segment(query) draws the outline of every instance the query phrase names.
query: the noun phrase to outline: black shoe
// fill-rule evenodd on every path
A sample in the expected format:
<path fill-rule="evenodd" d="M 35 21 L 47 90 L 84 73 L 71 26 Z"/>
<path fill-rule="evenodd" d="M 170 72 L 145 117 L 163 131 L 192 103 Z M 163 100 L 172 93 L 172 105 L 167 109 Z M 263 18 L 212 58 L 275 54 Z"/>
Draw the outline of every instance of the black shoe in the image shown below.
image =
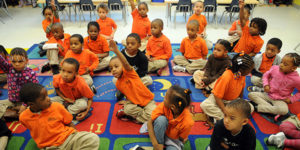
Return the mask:
<path fill-rule="evenodd" d="M 251 103 L 253 105 L 254 109 L 254 111 L 258 112 L 257 109 L 258 104 L 254 103 L 256 102 L 250 101 L 248 102 Z"/>
<path fill-rule="evenodd" d="M 59 74 L 59 66 L 57 65 L 51 65 L 51 68 L 53 75 Z"/>
<path fill-rule="evenodd" d="M 194 86 L 195 84 L 195 82 L 193 78 L 190 78 L 189 82 L 190 81 Z"/>
<path fill-rule="evenodd" d="M 118 89 L 116 93 L 117 101 L 123 100 L 121 99 L 124 98 L 124 94 L 122 93 L 121 93 Z"/>
<path fill-rule="evenodd" d="M 90 87 L 94 94 L 97 94 L 97 91 L 94 85 L 93 85 Z"/>
<path fill-rule="evenodd" d="M 43 73 L 47 71 L 51 70 L 50 64 L 49 63 L 45 64 L 43 67 L 42 65 L 41 73 Z"/>

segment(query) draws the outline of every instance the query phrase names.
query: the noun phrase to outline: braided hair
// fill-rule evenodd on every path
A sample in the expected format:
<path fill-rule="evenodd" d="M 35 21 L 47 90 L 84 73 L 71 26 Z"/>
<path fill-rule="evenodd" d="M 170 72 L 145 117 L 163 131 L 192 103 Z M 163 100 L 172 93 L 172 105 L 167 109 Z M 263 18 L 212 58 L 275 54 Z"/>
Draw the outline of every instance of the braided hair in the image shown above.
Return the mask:
<path fill-rule="evenodd" d="M 294 60 L 293 61 L 294 66 L 299 67 L 300 67 L 300 55 L 296 53 L 289 53 L 284 56 L 286 56 L 290 57 Z"/>
<path fill-rule="evenodd" d="M 180 113 L 181 114 L 186 107 L 190 106 L 191 102 L 191 96 L 190 98 L 191 91 L 189 89 L 185 89 L 181 87 L 178 85 L 174 85 L 170 87 L 170 89 L 172 92 L 172 94 L 170 96 L 170 103 L 175 105 L 178 109 Z"/>
<path fill-rule="evenodd" d="M 240 53 L 236 54 L 232 59 L 232 63 L 231 67 L 228 68 L 234 73 L 236 73 L 242 70 L 244 70 L 242 71 L 250 69 L 254 66 L 254 62 L 250 56 L 246 54 Z"/>

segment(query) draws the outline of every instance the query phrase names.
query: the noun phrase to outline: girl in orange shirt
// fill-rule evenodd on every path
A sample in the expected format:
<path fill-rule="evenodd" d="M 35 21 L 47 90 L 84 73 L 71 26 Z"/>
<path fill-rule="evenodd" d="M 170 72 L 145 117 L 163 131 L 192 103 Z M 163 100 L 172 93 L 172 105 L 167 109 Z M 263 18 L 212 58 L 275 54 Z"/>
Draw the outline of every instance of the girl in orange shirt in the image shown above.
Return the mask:
<path fill-rule="evenodd" d="M 56 9 L 55 5 L 54 0 L 51 0 L 51 6 L 47 6 L 43 9 L 42 13 L 45 18 L 42 23 L 43 28 L 46 34 L 46 36 L 49 40 L 53 35 L 53 33 L 51 31 L 52 25 L 55 23 L 60 22 L 60 20 L 57 12 Z"/>

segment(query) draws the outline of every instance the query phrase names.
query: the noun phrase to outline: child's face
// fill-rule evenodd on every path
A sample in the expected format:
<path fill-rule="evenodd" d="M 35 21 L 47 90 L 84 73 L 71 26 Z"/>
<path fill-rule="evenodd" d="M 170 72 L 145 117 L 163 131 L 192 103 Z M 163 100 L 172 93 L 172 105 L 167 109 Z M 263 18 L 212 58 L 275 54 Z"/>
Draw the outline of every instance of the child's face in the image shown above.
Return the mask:
<path fill-rule="evenodd" d="M 26 66 L 28 62 L 28 58 L 27 60 L 24 56 L 20 55 L 14 55 L 10 57 L 12 65 L 15 70 L 19 72 L 23 70 L 24 70 L 24 69 Z"/>
<path fill-rule="evenodd" d="M 35 102 L 30 102 L 28 103 L 30 107 L 31 110 L 35 112 L 38 112 L 48 108 L 51 106 L 51 102 L 49 97 L 48 96 L 47 90 L 44 88 L 40 91 L 40 95 L 39 98 L 36 99 Z"/>
<path fill-rule="evenodd" d="M 199 15 L 203 12 L 204 8 L 204 4 L 201 2 L 196 2 L 194 7 L 193 10 L 194 8 L 194 13 L 197 15 Z"/>
<path fill-rule="evenodd" d="M 92 25 L 92 26 L 89 27 L 88 32 L 89 37 L 90 35 L 91 40 L 95 40 L 93 41 L 97 40 L 98 34 L 99 36 L 99 31 L 97 27 Z"/>
<path fill-rule="evenodd" d="M 253 69 L 254 67 L 254 63 L 251 67 L 246 70 L 240 69 L 241 75 L 244 76 L 248 75 Z"/>
<path fill-rule="evenodd" d="M 199 27 L 198 27 L 194 24 L 188 24 L 187 27 L 187 33 L 190 39 L 193 39 L 197 37 L 197 33 L 199 29 Z"/>
<path fill-rule="evenodd" d="M 51 9 L 46 9 L 44 12 L 44 16 L 46 20 L 50 21 L 53 16 L 53 13 Z"/>
<path fill-rule="evenodd" d="M 227 52 L 228 52 L 225 47 L 221 44 L 217 43 L 214 48 L 213 53 L 214 57 L 217 58 L 223 58 L 227 56 Z"/>
<path fill-rule="evenodd" d="M 142 45 L 139 43 L 138 42 L 134 37 L 128 37 L 126 40 L 126 50 L 128 53 L 132 55 L 137 53 L 138 52 L 138 48 Z"/>
<path fill-rule="evenodd" d="M 62 78 L 64 82 L 70 83 L 74 81 L 75 78 L 78 73 L 76 71 L 76 66 L 74 64 L 70 64 L 66 62 L 64 62 L 61 67 L 61 69 L 60 73 Z"/>
<path fill-rule="evenodd" d="M 55 39 L 58 40 L 65 38 L 64 37 L 64 32 L 63 28 L 57 26 L 52 28 L 52 32 L 53 34 Z"/>
<path fill-rule="evenodd" d="M 237 134 L 242 128 L 242 127 L 248 123 L 248 118 L 247 118 L 243 116 L 241 111 L 234 108 L 229 107 L 225 107 L 224 120 L 223 120 L 225 128 L 231 132 L 233 134 Z"/>
<path fill-rule="evenodd" d="M 70 49 L 76 54 L 80 54 L 82 51 L 82 44 L 77 37 L 72 37 L 70 40 Z"/>
<path fill-rule="evenodd" d="M 258 25 L 253 22 L 252 23 L 251 25 L 250 23 L 249 32 L 252 36 L 259 35 L 259 29 Z"/>
<path fill-rule="evenodd" d="M 107 14 L 107 11 L 105 9 L 99 8 L 98 13 L 98 14 L 100 18 L 101 19 L 105 19 Z"/>
<path fill-rule="evenodd" d="M 295 71 L 297 68 L 298 67 L 294 66 L 294 60 L 293 58 L 288 56 L 284 56 L 279 66 L 280 67 L 280 71 L 284 73 L 285 74 L 287 74 Z"/>
<path fill-rule="evenodd" d="M 138 7 L 138 12 L 141 16 L 142 17 L 146 17 L 147 15 L 148 10 L 146 6 L 144 4 L 140 4 Z"/>
<path fill-rule="evenodd" d="M 271 44 L 267 44 L 265 53 L 268 58 L 272 58 L 277 55 L 280 51 L 276 45 Z"/>
<path fill-rule="evenodd" d="M 112 60 L 111 60 L 109 64 L 109 68 L 112 74 L 115 78 L 120 78 L 122 76 L 123 70 L 122 71 L 123 67 L 119 59 L 117 58 Z"/>
<path fill-rule="evenodd" d="M 151 25 L 151 32 L 153 36 L 157 37 L 161 34 L 162 28 L 159 24 L 160 23 L 154 22 L 152 22 Z"/>

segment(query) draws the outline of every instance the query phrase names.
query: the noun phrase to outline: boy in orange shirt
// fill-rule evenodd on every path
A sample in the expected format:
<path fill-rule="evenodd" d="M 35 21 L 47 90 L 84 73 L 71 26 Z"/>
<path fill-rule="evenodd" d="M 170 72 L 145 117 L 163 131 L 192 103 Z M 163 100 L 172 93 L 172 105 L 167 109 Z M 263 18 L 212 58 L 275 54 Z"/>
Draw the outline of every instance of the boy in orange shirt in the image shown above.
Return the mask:
<path fill-rule="evenodd" d="M 264 19 L 260 18 L 253 18 L 250 23 L 250 27 L 246 26 L 247 18 L 245 18 L 244 11 L 244 1 L 242 0 L 239 1 L 240 13 L 240 19 L 242 30 L 242 35 L 239 41 L 233 49 L 235 53 L 238 53 L 243 51 L 246 55 L 247 54 L 252 57 L 259 53 L 261 48 L 262 48 L 264 42 L 261 38 L 260 35 L 264 35 L 267 28 L 267 23 Z"/>
<path fill-rule="evenodd" d="M 160 19 L 156 19 L 152 21 L 151 26 L 151 32 L 153 36 L 150 37 L 147 44 L 146 56 L 147 56 L 149 62 L 148 65 L 148 72 L 152 72 L 157 71 L 162 68 L 166 66 L 168 63 L 168 61 L 172 54 L 172 50 L 170 40 L 162 33 L 163 27 L 163 21 Z"/>
<path fill-rule="evenodd" d="M 88 32 L 89 36 L 85 37 L 84 40 L 84 49 L 89 49 L 89 50 L 97 55 L 99 59 L 99 64 L 95 70 L 94 68 L 94 72 L 96 72 L 101 71 L 107 68 L 109 64 L 109 62 L 111 58 L 109 55 L 109 49 L 107 41 L 100 33 L 99 35 L 99 31 L 101 31 L 98 23 L 93 21 L 88 23 Z"/>
<path fill-rule="evenodd" d="M 54 25 L 53 23 L 52 29 L 53 37 L 49 39 L 49 40 L 43 47 L 43 49 L 47 50 L 47 57 L 49 61 L 49 64 L 47 64 L 44 66 L 43 66 L 41 71 L 42 73 L 51 69 L 52 69 L 53 74 L 58 74 L 59 72 L 59 64 L 60 62 L 64 57 L 66 53 L 70 47 L 70 35 L 66 33 L 64 33 L 63 25 L 60 23 L 55 23 Z"/>
<path fill-rule="evenodd" d="M 104 37 L 107 40 L 112 40 L 114 39 L 114 35 L 117 29 L 117 26 L 113 19 L 107 17 L 109 10 L 106 4 L 105 4 L 102 3 L 97 6 L 97 10 L 99 17 L 99 19 L 97 21 L 100 27 L 100 35 Z"/>
<path fill-rule="evenodd" d="M 94 150 L 98 150 L 99 146 L 99 138 L 96 134 L 84 131 L 79 132 L 73 127 L 72 123 L 72 115 L 65 109 L 63 105 L 55 102 L 51 103 L 50 99 L 48 96 L 47 91 L 42 85 L 35 83 L 28 83 L 21 87 L 20 94 L 20 99 L 29 106 L 24 112 L 22 112 L 19 118 L 20 122 L 30 131 L 31 136 L 37 145 L 38 149 L 53 149 L 76 150 L 85 149 Z"/>
<path fill-rule="evenodd" d="M 111 40 L 110 45 L 111 48 L 117 56 L 112 58 L 110 62 L 109 67 L 114 77 L 117 78 L 116 87 L 119 91 L 125 95 L 127 100 L 124 105 L 124 109 L 120 109 L 117 114 L 116 114 L 118 118 L 122 119 L 127 118 L 131 118 L 135 121 L 139 123 L 143 123 L 147 122 L 150 118 L 152 111 L 155 109 L 156 105 L 153 99 L 154 95 L 143 83 L 138 75 L 132 66 L 128 62 L 122 53 L 119 51 L 115 42 Z"/>
<path fill-rule="evenodd" d="M 174 63 L 178 65 L 173 66 L 173 70 L 177 72 L 186 72 L 186 71 L 191 74 L 192 74 L 197 70 L 201 69 L 205 66 L 206 62 L 206 57 L 208 53 L 208 50 L 204 40 L 198 36 L 197 37 L 197 33 L 199 29 L 199 23 L 197 20 L 193 20 L 188 23 L 187 28 L 188 37 L 184 38 L 181 43 L 179 52 L 180 51 L 181 52 L 183 56 L 179 55 L 174 57 Z"/>
<path fill-rule="evenodd" d="M 79 63 L 76 59 L 72 58 L 67 58 L 63 60 L 60 74 L 53 76 L 53 85 L 58 96 L 50 98 L 52 102 L 58 102 L 62 104 L 66 103 L 67 107 L 67 110 L 74 116 L 74 120 L 82 120 L 87 117 L 88 113 L 90 110 L 92 103 L 94 94 L 93 93 L 85 81 L 82 77 L 78 75 L 78 72 L 80 64 Z"/>
<path fill-rule="evenodd" d="M 78 73 L 81 77 L 83 77 L 86 82 L 91 89 L 92 89 L 95 94 L 96 92 L 96 90 L 93 84 L 93 80 L 92 77 L 94 69 L 98 66 L 99 62 L 97 55 L 87 49 L 82 50 L 83 46 L 83 37 L 79 34 L 75 34 L 71 36 L 70 41 L 70 48 L 71 50 L 66 53 L 65 59 L 68 58 L 75 58 L 80 64 L 79 70 Z"/>
<path fill-rule="evenodd" d="M 207 39 L 206 29 L 207 23 L 206 17 L 205 16 L 201 14 L 203 12 L 204 8 L 204 3 L 202 1 L 198 1 L 194 3 L 194 8 L 193 6 L 194 13 L 188 20 L 187 25 L 188 25 L 190 21 L 195 20 L 197 20 L 199 23 L 199 29 L 197 33 L 197 35 L 205 40 L 207 48 L 210 49 L 211 49 L 213 45 L 212 46 L 212 42 Z"/>

